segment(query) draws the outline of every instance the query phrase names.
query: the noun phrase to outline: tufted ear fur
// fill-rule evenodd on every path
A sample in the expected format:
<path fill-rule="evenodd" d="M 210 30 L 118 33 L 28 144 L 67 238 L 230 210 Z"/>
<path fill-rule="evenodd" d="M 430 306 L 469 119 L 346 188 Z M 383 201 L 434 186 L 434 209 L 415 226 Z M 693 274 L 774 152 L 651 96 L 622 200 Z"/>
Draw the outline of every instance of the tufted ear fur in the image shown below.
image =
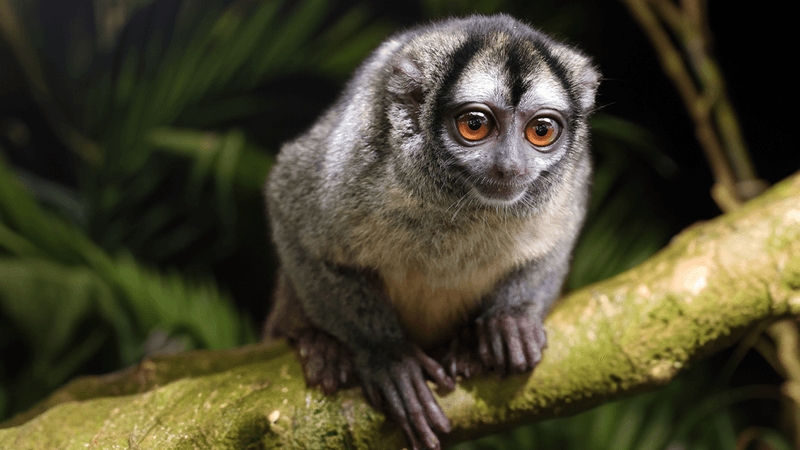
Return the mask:
<path fill-rule="evenodd" d="M 391 66 L 392 73 L 390 75 L 387 84 L 387 90 L 401 102 L 418 109 L 424 99 L 423 84 L 423 73 L 419 66 L 413 59 L 406 55 L 401 55 Z"/>
<path fill-rule="evenodd" d="M 418 132 L 420 128 L 420 113 L 425 96 L 423 81 L 424 74 L 418 64 L 409 55 L 401 55 L 390 66 L 391 71 L 387 81 L 386 88 L 394 104 L 391 108 L 396 112 L 393 114 L 395 125 L 398 129 L 404 128 L 413 132 Z M 396 120 L 403 118 L 402 124 Z"/>
<path fill-rule="evenodd" d="M 594 67 L 588 59 L 577 73 L 578 87 L 578 100 L 581 106 L 584 111 L 589 111 L 594 107 L 597 90 L 601 79 L 601 75 L 598 70 Z"/>

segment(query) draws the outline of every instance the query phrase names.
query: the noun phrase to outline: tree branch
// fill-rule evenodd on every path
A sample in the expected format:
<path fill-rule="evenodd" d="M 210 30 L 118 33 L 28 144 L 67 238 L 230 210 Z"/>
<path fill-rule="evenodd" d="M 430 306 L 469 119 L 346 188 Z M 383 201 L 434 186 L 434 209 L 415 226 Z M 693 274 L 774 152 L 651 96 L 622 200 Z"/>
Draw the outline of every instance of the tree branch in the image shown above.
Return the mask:
<path fill-rule="evenodd" d="M 766 188 L 766 184 L 757 178 L 753 164 L 747 150 L 735 112 L 728 97 L 724 77 L 711 51 L 711 34 L 706 16 L 707 0 L 684 0 L 677 4 L 672 0 L 622 0 L 648 37 L 656 50 L 663 70 L 675 85 L 696 127 L 696 137 L 701 145 L 717 183 L 712 190 L 712 196 L 723 211 L 729 211 L 738 207 L 741 201 L 754 197 Z"/>
<path fill-rule="evenodd" d="M 550 344 L 543 361 L 533 374 L 498 380 L 492 377 L 460 382 L 455 392 L 439 399 L 455 430 L 443 440 L 449 444 L 527 422 L 583 411 L 605 400 L 652 389 L 668 382 L 691 362 L 732 343 L 753 326 L 800 313 L 800 174 L 796 174 L 736 211 L 683 231 L 669 246 L 635 269 L 571 294 L 558 305 L 546 322 Z M 219 351 L 194 351 L 177 355 L 153 357 L 120 373 L 99 377 L 85 377 L 68 384 L 34 409 L 4 424 L 0 432 L 0 449 L 89 448 L 181 449 L 186 448 L 242 449 L 269 448 L 281 444 L 290 448 L 401 448 L 405 443 L 401 432 L 392 425 L 384 425 L 384 417 L 365 404 L 357 389 L 328 397 L 306 388 L 298 362 L 288 346 L 277 343 Z"/>

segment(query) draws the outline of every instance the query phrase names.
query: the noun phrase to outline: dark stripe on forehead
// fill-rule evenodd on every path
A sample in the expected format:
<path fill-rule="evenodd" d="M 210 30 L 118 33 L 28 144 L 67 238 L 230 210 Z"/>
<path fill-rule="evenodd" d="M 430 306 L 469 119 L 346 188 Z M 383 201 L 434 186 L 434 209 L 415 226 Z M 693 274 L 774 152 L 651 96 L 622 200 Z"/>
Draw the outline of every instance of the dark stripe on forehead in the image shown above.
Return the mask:
<path fill-rule="evenodd" d="M 507 55 L 505 64 L 508 78 L 508 84 L 511 96 L 510 103 L 514 107 L 518 106 L 523 94 L 530 88 L 529 83 L 526 79 L 526 75 L 532 71 L 535 66 L 534 56 L 530 51 L 526 51 L 525 47 L 521 41 L 514 39 L 510 43 L 507 49 Z"/>
<path fill-rule="evenodd" d="M 578 100 L 575 95 L 575 92 L 572 86 L 572 81 L 570 76 L 570 72 L 559 58 L 553 55 L 551 51 L 548 43 L 536 44 L 543 60 L 559 82 L 568 97 L 570 107 L 570 111 L 564 111 L 570 115 L 579 110 L 578 105 Z"/>
<path fill-rule="evenodd" d="M 452 93 L 453 86 L 461 76 L 467 66 L 482 46 L 481 40 L 473 36 L 468 38 L 450 57 L 450 64 L 446 73 L 442 80 L 435 98 L 433 111 L 436 116 L 435 119 L 441 119 L 446 111 L 447 101 Z"/>
<path fill-rule="evenodd" d="M 448 104 L 452 94 L 453 86 L 462 75 L 467 66 L 482 46 L 482 42 L 479 38 L 471 36 L 449 57 L 449 66 L 444 66 L 447 70 L 439 86 L 434 98 L 432 108 L 433 117 L 428 117 L 426 128 L 428 132 L 428 136 L 432 145 L 427 146 L 431 153 L 425 156 L 430 158 L 426 162 L 428 174 L 442 191 L 447 191 L 455 196 L 455 187 L 458 186 L 457 177 L 458 170 L 450 167 L 452 159 L 447 150 L 441 135 L 441 131 L 444 127 Z"/>
<path fill-rule="evenodd" d="M 567 121 L 567 127 L 572 130 L 575 130 L 578 117 L 577 113 L 580 109 L 578 100 L 576 96 L 576 91 L 572 85 L 573 82 L 570 71 L 565 64 L 563 60 L 552 54 L 551 48 L 549 43 L 545 43 L 544 45 L 538 46 L 543 59 L 562 87 L 568 98 L 569 104 L 569 111 L 561 111 L 565 114 Z M 580 147 L 575 145 L 570 144 L 566 146 L 568 153 L 576 153 Z M 574 133 L 568 133 L 566 138 L 575 139 Z M 550 169 L 557 173 L 557 165 Z"/>

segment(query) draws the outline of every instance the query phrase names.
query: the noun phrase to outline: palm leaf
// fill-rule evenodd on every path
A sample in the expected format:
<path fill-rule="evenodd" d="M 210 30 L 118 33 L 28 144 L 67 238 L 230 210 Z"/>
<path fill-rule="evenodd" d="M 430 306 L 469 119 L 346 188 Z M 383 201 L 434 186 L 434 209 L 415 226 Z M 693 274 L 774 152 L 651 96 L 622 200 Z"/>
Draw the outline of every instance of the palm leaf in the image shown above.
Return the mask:
<path fill-rule="evenodd" d="M 64 382 L 83 364 L 93 358 L 109 332 L 116 343 L 120 364 L 131 364 L 143 356 L 143 343 L 148 334 L 159 326 L 171 331 L 180 330 L 190 337 L 192 346 L 214 348 L 229 347 L 252 341 L 255 336 L 250 322 L 235 310 L 230 299 L 218 290 L 211 281 L 197 281 L 176 273 L 163 274 L 145 267 L 125 253 L 113 258 L 88 238 L 84 233 L 50 212 L 43 210 L 15 178 L 0 157 L 0 251 L 6 255 L 0 259 L 0 319 L 9 322 L 20 331 L 24 342 L 34 356 L 27 366 L 17 369 L 26 382 L 36 384 L 36 376 L 40 377 L 37 391 L 45 392 Z M 83 328 L 90 330 L 88 334 L 78 333 Z"/>

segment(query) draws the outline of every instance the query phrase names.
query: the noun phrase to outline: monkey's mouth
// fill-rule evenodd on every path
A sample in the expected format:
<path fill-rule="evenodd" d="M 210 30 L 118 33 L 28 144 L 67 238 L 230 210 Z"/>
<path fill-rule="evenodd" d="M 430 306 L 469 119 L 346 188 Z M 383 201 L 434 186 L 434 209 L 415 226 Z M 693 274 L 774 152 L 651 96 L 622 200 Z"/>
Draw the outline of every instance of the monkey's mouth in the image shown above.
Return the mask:
<path fill-rule="evenodd" d="M 515 203 L 523 196 L 526 191 L 527 185 L 522 183 L 506 183 L 494 182 L 483 184 L 475 184 L 472 190 L 474 195 L 486 203 L 492 205 L 509 205 Z"/>

